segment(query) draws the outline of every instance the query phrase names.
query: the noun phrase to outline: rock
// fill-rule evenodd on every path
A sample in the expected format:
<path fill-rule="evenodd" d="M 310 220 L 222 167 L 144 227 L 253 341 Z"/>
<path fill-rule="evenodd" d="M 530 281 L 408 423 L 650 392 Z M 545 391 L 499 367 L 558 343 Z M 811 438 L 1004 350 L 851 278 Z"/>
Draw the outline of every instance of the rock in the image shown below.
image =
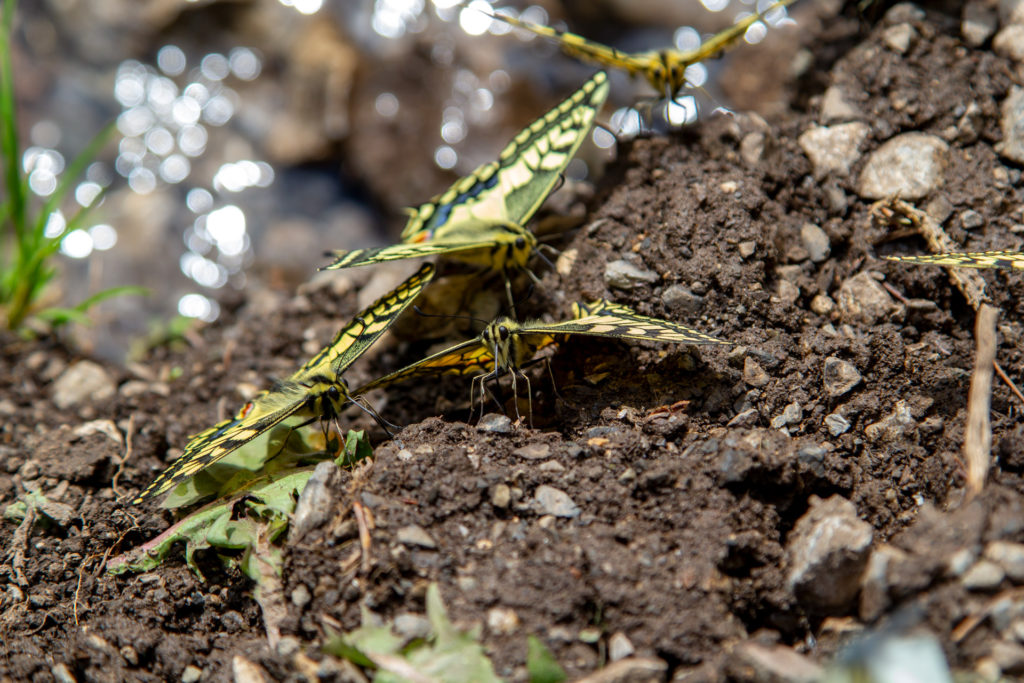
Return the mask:
<path fill-rule="evenodd" d="M 704 302 L 704 298 L 694 293 L 689 289 L 681 285 L 675 284 L 665 289 L 661 296 L 662 301 L 668 309 L 676 313 L 690 315 L 692 316 L 697 314 Z"/>
<path fill-rule="evenodd" d="M 999 565 L 1010 579 L 1016 583 L 1024 583 L 1024 544 L 1002 541 L 993 541 L 986 546 L 983 554 L 985 558 Z"/>
<path fill-rule="evenodd" d="M 103 434 L 119 446 L 123 445 L 123 440 L 122 435 L 112 420 L 106 419 L 101 419 L 84 423 L 74 428 L 72 433 L 77 437 L 83 438 L 95 434 Z"/>
<path fill-rule="evenodd" d="M 425 639 L 429 637 L 432 631 L 431 623 L 425 616 L 409 613 L 401 613 L 394 618 L 394 628 L 396 633 L 410 640 L 418 638 Z"/>
<path fill-rule="evenodd" d="M 487 624 L 490 631 L 496 634 L 507 635 L 515 632 L 520 623 L 520 619 L 514 610 L 507 608 L 494 607 L 487 611 Z"/>
<path fill-rule="evenodd" d="M 780 302 L 789 305 L 795 304 L 800 295 L 800 291 L 798 286 L 789 280 L 781 279 L 776 284 L 776 296 Z"/>
<path fill-rule="evenodd" d="M 862 122 L 851 122 L 828 127 L 822 126 L 811 128 L 799 136 L 798 143 L 811 162 L 815 178 L 820 180 L 830 175 L 842 177 L 848 176 L 852 167 L 861 156 L 859 147 L 867 136 L 870 129 L 868 125 Z"/>
<path fill-rule="evenodd" d="M 1003 28 L 998 32 L 993 40 L 992 45 L 993 51 L 1000 55 L 1019 62 L 1024 60 L 1024 25 L 1020 24 L 1011 24 Z"/>
<path fill-rule="evenodd" d="M 275 646 L 275 650 L 277 654 L 283 657 L 290 658 L 301 650 L 301 642 L 297 637 L 288 635 L 289 636 L 282 636 Z"/>
<path fill-rule="evenodd" d="M 421 527 L 417 525 L 408 525 L 398 529 L 396 533 L 396 540 L 400 543 L 407 546 L 416 546 L 429 549 L 436 549 L 437 545 L 433 538 Z"/>
<path fill-rule="evenodd" d="M 1003 675 L 1016 676 L 1024 673 L 1024 646 L 1016 642 L 1000 640 L 994 643 L 991 650 L 990 655 L 999 667 Z"/>
<path fill-rule="evenodd" d="M 828 415 L 824 418 L 824 422 L 829 432 L 833 437 L 837 437 L 850 429 L 851 423 L 843 416 L 837 413 L 833 413 Z"/>
<path fill-rule="evenodd" d="M 57 683 L 77 683 L 77 680 L 74 675 L 66 664 L 62 662 L 54 663 L 49 670 Z M 184 682 L 184 673 L 182 679 Z M 186 667 L 186 672 L 188 668 Z"/>
<path fill-rule="evenodd" d="M 1024 163 L 1024 88 L 1015 85 L 1011 89 L 1010 93 L 1003 102 L 1002 109 L 1001 128 L 1003 139 L 995 145 L 995 150 L 1002 156 L 1017 163 Z"/>
<path fill-rule="evenodd" d="M 1024 1 L 1020 0 L 999 0 L 997 7 L 999 20 L 1002 25 L 1019 24 L 1024 24 Z"/>
<path fill-rule="evenodd" d="M 799 403 L 795 401 L 786 405 L 782 413 L 771 420 L 771 427 L 774 429 L 781 429 L 790 425 L 798 425 L 802 417 L 802 409 Z"/>
<path fill-rule="evenodd" d="M 811 683 L 823 679 L 824 669 L 812 660 L 783 645 L 764 645 L 755 641 L 745 641 L 736 646 L 729 658 L 726 670 L 731 673 L 730 680 L 759 681 L 778 683 Z"/>
<path fill-rule="evenodd" d="M 743 428 L 756 426 L 760 418 L 760 412 L 755 408 L 751 408 L 741 412 L 736 415 L 727 423 L 727 427 L 736 427 Z"/>
<path fill-rule="evenodd" d="M 763 387 L 770 381 L 770 377 L 757 361 L 748 356 L 744 359 L 743 378 L 747 385 L 757 387 Z"/>
<path fill-rule="evenodd" d="M 907 555 L 904 551 L 892 546 L 881 544 L 872 552 L 862 578 L 859 611 L 859 615 L 862 620 L 871 622 L 884 613 L 891 603 L 889 596 L 889 580 L 890 566 L 906 559 Z"/>
<path fill-rule="evenodd" d="M 812 611 L 832 612 L 845 610 L 857 595 L 862 574 L 868 562 L 873 536 L 873 527 L 857 517 L 856 510 L 851 502 L 837 495 L 824 500 L 812 495 L 810 499 L 810 509 L 797 521 L 787 546 L 788 569 L 786 582 L 798 600 Z"/>
<path fill-rule="evenodd" d="M 481 417 L 476 426 L 479 431 L 503 434 L 507 434 L 512 432 L 512 421 L 508 416 L 494 413 L 490 413 Z"/>
<path fill-rule="evenodd" d="M 969 230 L 978 228 L 983 226 L 985 221 L 984 217 L 978 212 L 970 209 L 960 213 L 960 221 L 963 228 Z"/>
<path fill-rule="evenodd" d="M 232 660 L 232 671 L 234 683 L 264 683 L 269 679 L 264 675 L 263 668 L 240 655 L 235 655 Z"/>
<path fill-rule="evenodd" d="M 311 602 L 312 596 L 308 588 L 305 584 L 301 583 L 293 589 L 290 596 L 293 605 L 301 609 Z"/>
<path fill-rule="evenodd" d="M 556 488 L 546 485 L 542 485 L 537 488 L 535 498 L 539 509 L 542 514 L 548 514 L 558 517 L 574 518 L 580 514 L 580 509 L 566 493 Z"/>
<path fill-rule="evenodd" d="M 577 679 L 574 683 L 660 683 L 665 680 L 664 677 L 668 667 L 667 663 L 657 658 L 627 658 L 613 663 L 583 678 Z"/>
<path fill-rule="evenodd" d="M 880 199 L 894 197 L 913 200 L 925 197 L 943 184 L 945 170 L 949 162 L 949 147 L 943 140 L 935 136 L 918 132 L 910 132 L 891 138 L 870 155 L 860 175 L 857 192 L 864 199 Z"/>
<path fill-rule="evenodd" d="M 847 323 L 861 323 L 867 326 L 871 326 L 902 310 L 890 295 L 869 272 L 862 272 L 852 277 L 848 278 L 842 282 L 836 296 L 840 318 Z"/>
<path fill-rule="evenodd" d="M 901 23 L 885 29 L 882 34 L 882 40 L 890 49 L 900 54 L 905 54 L 908 50 L 912 41 L 918 35 L 915 29 L 908 23 Z"/>
<path fill-rule="evenodd" d="M 962 548 L 950 555 L 945 564 L 945 571 L 947 575 L 956 578 L 962 577 L 970 568 L 974 563 L 977 558 L 977 554 L 973 548 Z"/>
<path fill-rule="evenodd" d="M 608 287 L 629 290 L 647 284 L 652 284 L 658 281 L 659 277 L 656 273 L 641 268 L 625 260 L 618 260 L 607 263 L 605 270 L 605 281 Z"/>
<path fill-rule="evenodd" d="M 541 460 L 549 457 L 551 449 L 549 445 L 544 443 L 534 443 L 516 449 L 512 451 L 512 455 L 521 458 L 529 460 Z"/>
<path fill-rule="evenodd" d="M 812 261 L 816 263 L 820 263 L 826 260 L 830 254 L 830 241 L 827 233 L 818 226 L 812 223 L 804 223 L 801 228 L 801 239 L 804 247 L 807 251 Z"/>
<path fill-rule="evenodd" d="M 837 398 L 849 392 L 862 381 L 862 377 L 855 366 L 850 362 L 831 356 L 824 361 L 822 377 L 824 391 L 831 398 Z"/>
<path fill-rule="evenodd" d="M 70 365 L 55 381 L 52 390 L 53 402 L 59 409 L 63 410 L 86 401 L 97 403 L 109 398 L 115 394 L 116 387 L 112 379 L 103 367 L 93 361 L 83 360 Z"/>
<path fill-rule="evenodd" d="M 817 294 L 812 299 L 810 303 L 810 307 L 813 312 L 819 315 L 827 316 L 831 313 L 835 306 L 835 302 L 831 298 L 826 295 L 821 294 Z"/>
<path fill-rule="evenodd" d="M 976 0 L 966 4 L 963 9 L 961 27 L 961 33 L 965 43 L 972 47 L 980 47 L 991 37 L 998 27 L 998 17 L 995 7 L 990 6 L 985 2 Z"/>
<path fill-rule="evenodd" d="M 970 591 L 990 591 L 999 587 L 1006 575 L 1003 569 L 996 563 L 986 560 L 978 560 L 961 578 L 961 583 Z"/>
<path fill-rule="evenodd" d="M 608 653 L 610 661 L 615 662 L 626 658 L 635 653 L 635 648 L 629 639 L 622 631 L 614 633 L 609 639 L 608 644 Z"/>
<path fill-rule="evenodd" d="M 738 253 L 742 259 L 747 259 L 755 253 L 757 244 L 755 240 L 747 240 L 739 242 L 737 246 Z"/>
<path fill-rule="evenodd" d="M 511 501 L 511 490 L 509 486 L 505 484 L 497 484 L 493 490 L 491 496 L 491 503 L 493 507 L 500 509 L 506 509 L 509 505 Z"/>
<path fill-rule="evenodd" d="M 857 107 L 849 102 L 839 87 L 831 84 L 826 90 L 822 98 L 820 117 L 824 124 L 856 120 L 862 118 L 862 114 Z M 865 127 L 865 135 L 868 128 Z"/>
<path fill-rule="evenodd" d="M 299 543 L 306 534 L 324 524 L 334 512 L 334 505 L 342 488 L 343 472 L 331 461 L 324 461 L 317 464 L 313 474 L 300 494 L 289 528 L 289 543 Z"/>
<path fill-rule="evenodd" d="M 878 422 L 868 425 L 864 431 L 866 437 L 869 441 L 879 443 L 888 443 L 899 439 L 916 430 L 916 423 L 906 402 L 900 399 L 891 413 Z"/>

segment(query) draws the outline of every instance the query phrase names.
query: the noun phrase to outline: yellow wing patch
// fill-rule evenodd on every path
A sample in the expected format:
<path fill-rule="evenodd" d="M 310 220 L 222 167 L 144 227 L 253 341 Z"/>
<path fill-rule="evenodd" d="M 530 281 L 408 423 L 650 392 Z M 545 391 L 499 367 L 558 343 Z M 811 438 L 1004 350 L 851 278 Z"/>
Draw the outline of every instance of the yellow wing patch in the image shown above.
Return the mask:
<path fill-rule="evenodd" d="M 435 267 L 427 263 L 409 279 L 362 311 L 336 335 L 332 343 L 312 358 L 290 377 L 243 406 L 236 415 L 192 436 L 181 457 L 176 460 L 134 499 L 135 503 L 163 494 L 286 419 L 295 416 L 310 420 L 334 420 L 344 404 L 353 399 L 341 374 L 375 342 L 432 279 Z"/>
<path fill-rule="evenodd" d="M 929 255 L 907 256 L 887 256 L 886 260 L 927 265 L 937 265 L 986 269 L 1024 269 L 1024 252 L 1005 250 L 982 252 L 954 252 Z"/>

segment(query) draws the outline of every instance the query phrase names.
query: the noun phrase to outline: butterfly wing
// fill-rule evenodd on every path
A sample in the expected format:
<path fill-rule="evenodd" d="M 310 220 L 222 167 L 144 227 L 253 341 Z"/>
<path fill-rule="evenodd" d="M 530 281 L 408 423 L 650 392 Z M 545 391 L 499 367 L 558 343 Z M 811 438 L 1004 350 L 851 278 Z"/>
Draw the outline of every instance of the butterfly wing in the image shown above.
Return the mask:
<path fill-rule="evenodd" d="M 455 183 L 446 191 L 415 209 L 402 233 L 403 242 L 424 243 L 431 240 L 444 240 L 450 231 L 462 225 L 510 223 L 519 226 L 525 226 L 552 190 L 588 133 L 601 106 L 607 97 L 609 89 L 606 74 L 599 72 L 565 100 L 521 131 L 500 153 L 497 161 L 486 164 Z"/>
<path fill-rule="evenodd" d="M 574 319 L 556 323 L 528 323 L 523 326 L 533 333 L 541 332 L 552 335 L 573 334 L 692 344 L 725 344 L 729 343 L 675 322 L 641 315 L 627 306 L 602 299 L 588 304 L 574 304 Z"/>
<path fill-rule="evenodd" d="M 1005 250 L 978 252 L 954 252 L 929 255 L 909 256 L 886 256 L 887 260 L 918 264 L 937 265 L 976 268 L 1011 269 L 1024 269 L 1024 252 Z"/>
<path fill-rule="evenodd" d="M 370 382 L 356 389 L 354 393 L 361 394 L 377 388 L 384 387 L 418 377 L 449 375 L 461 376 L 482 374 L 488 372 L 493 368 L 494 356 L 479 336 L 438 352 L 387 375 Z"/>
<path fill-rule="evenodd" d="M 340 374 L 387 330 L 397 317 L 416 297 L 434 276 L 434 266 L 426 263 L 420 270 L 396 288 L 362 311 L 338 333 L 332 342 L 290 377 L 245 405 L 235 417 L 221 422 L 193 436 L 181 456 L 157 477 L 133 502 L 138 503 L 166 492 L 291 416 L 315 418 L 335 409 L 333 402 L 351 398 Z"/>

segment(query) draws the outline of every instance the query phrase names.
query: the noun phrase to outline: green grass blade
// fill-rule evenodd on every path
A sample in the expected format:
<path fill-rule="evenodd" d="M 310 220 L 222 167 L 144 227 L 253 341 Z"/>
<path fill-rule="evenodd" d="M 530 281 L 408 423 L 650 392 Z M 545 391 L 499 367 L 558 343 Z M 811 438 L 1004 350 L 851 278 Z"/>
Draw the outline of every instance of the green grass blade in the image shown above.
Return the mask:
<path fill-rule="evenodd" d="M 11 60 L 11 41 L 16 0 L 5 0 L 0 18 L 0 151 L 3 157 L 4 180 L 10 204 L 10 221 L 20 248 L 26 226 L 26 196 L 19 172 L 20 150 L 18 138 L 13 71 Z"/>

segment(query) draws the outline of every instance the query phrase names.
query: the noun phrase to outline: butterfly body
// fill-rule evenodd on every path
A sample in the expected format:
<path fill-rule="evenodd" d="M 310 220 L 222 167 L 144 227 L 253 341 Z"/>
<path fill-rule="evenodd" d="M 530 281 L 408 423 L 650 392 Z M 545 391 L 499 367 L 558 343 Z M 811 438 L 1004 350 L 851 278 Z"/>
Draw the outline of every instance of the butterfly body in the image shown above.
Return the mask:
<path fill-rule="evenodd" d="M 333 341 L 288 378 L 279 382 L 244 405 L 236 415 L 192 436 L 182 455 L 157 477 L 133 502 L 137 503 L 164 493 L 290 417 L 302 418 L 305 424 L 314 420 L 333 421 L 339 416 L 343 405 L 355 399 L 342 376 L 343 372 L 377 340 L 432 279 L 435 269 L 428 263 L 398 287 L 361 312 L 337 334 Z"/>
<path fill-rule="evenodd" d="M 748 15 L 705 41 L 694 50 L 663 49 L 631 53 L 592 41 L 577 34 L 528 22 L 503 14 L 489 15 L 495 18 L 538 35 L 558 42 L 560 47 L 565 54 L 610 68 L 622 69 L 631 76 L 642 75 L 655 91 L 670 99 L 674 98 L 682 88 L 688 85 L 686 74 L 687 67 L 710 58 L 739 40 L 753 24 L 764 19 L 767 14 L 790 4 L 796 0 L 778 0 L 763 11 Z"/>
<path fill-rule="evenodd" d="M 379 248 L 334 253 L 335 260 L 322 269 L 336 269 L 401 259 L 441 255 L 501 272 L 524 267 L 537 245 L 536 237 L 525 227 L 555 186 L 592 126 L 597 113 L 608 94 L 607 76 L 600 71 L 561 103 L 518 133 L 501 152 L 497 160 L 480 166 L 472 173 L 458 180 L 447 190 L 408 212 L 409 218 L 401 234 L 402 243 Z"/>

